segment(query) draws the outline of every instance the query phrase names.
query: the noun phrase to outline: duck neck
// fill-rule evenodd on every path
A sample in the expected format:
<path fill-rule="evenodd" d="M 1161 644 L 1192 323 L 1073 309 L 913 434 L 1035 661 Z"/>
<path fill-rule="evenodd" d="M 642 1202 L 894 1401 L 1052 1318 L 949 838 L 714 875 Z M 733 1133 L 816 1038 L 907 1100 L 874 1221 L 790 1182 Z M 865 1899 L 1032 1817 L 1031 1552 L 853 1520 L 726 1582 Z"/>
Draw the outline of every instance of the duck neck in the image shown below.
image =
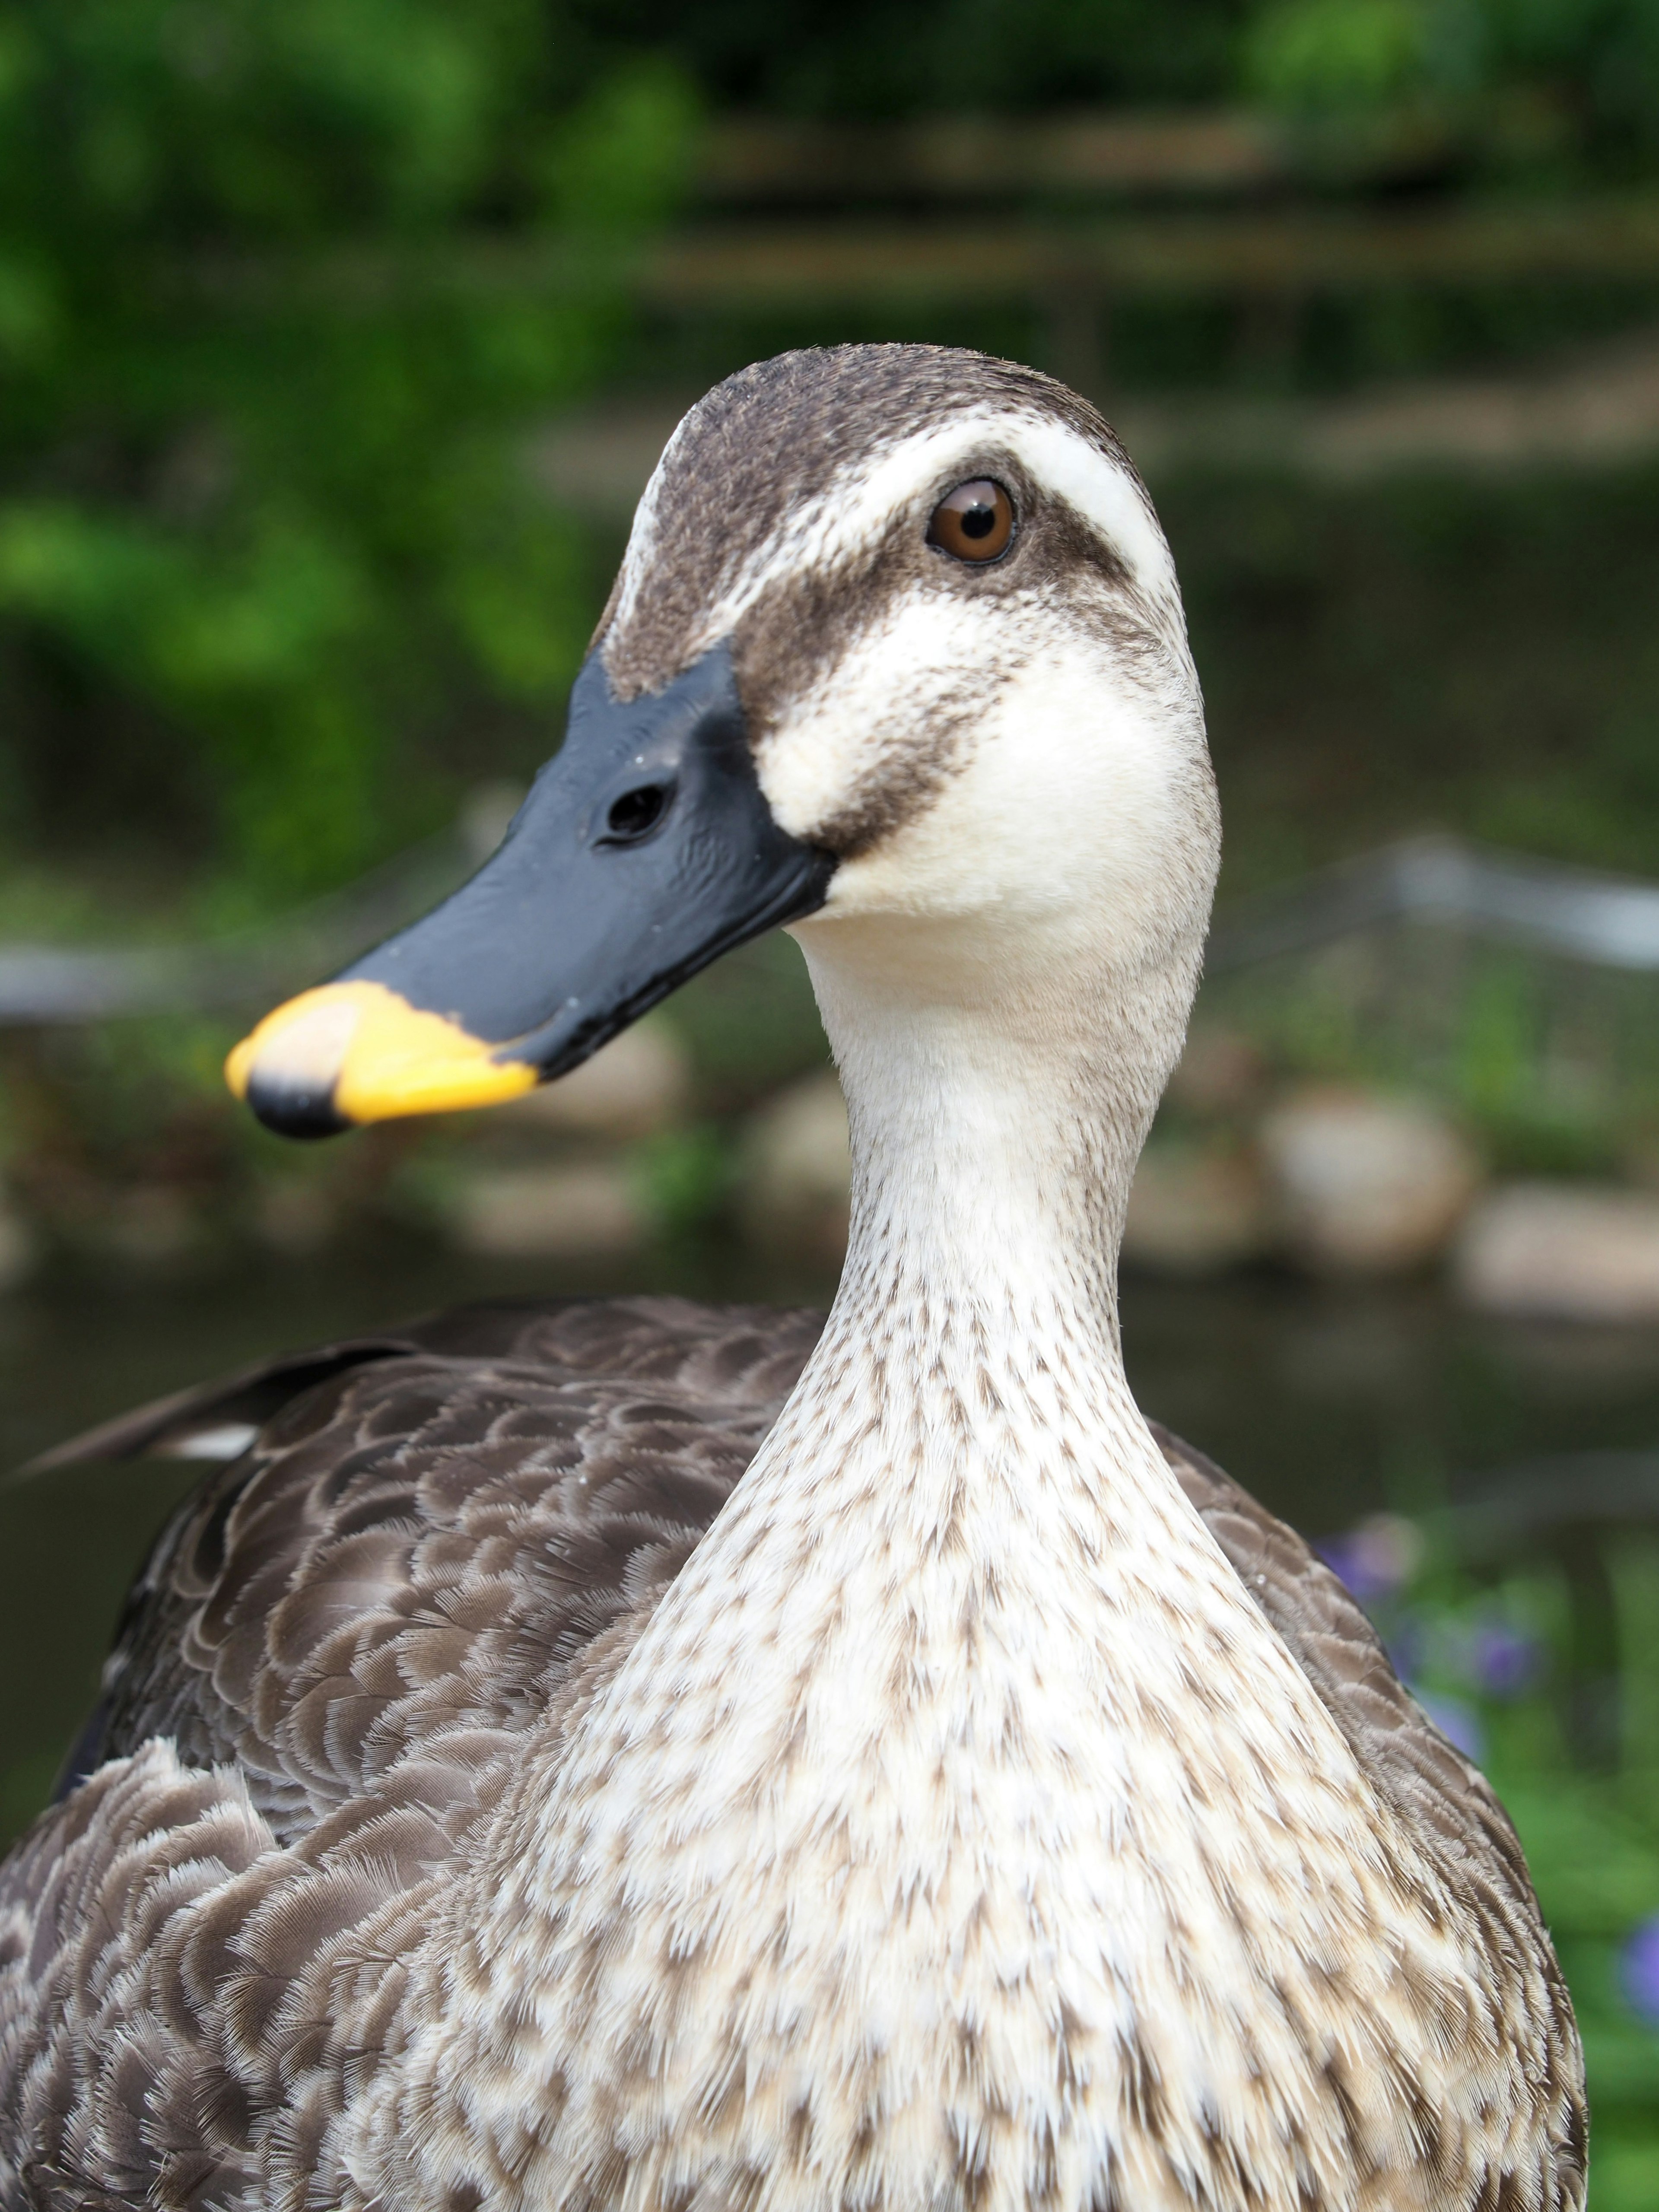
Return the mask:
<path fill-rule="evenodd" d="M 1110 1370 L 1118 1366 L 1116 1270 L 1130 1179 L 1168 1069 L 1179 1047 L 1184 1005 L 1168 1006 L 1170 989 L 1120 988 L 1077 1002 L 1052 989 L 1018 994 L 1000 976 L 994 999 L 930 992 L 925 960 L 918 989 L 886 946 L 855 927 L 803 933 L 808 963 L 848 1099 L 853 1150 L 852 1215 L 848 1259 L 830 1326 L 831 1339 L 873 1315 L 920 1312 L 980 1330 L 1049 1333 L 1059 1312 Z"/>

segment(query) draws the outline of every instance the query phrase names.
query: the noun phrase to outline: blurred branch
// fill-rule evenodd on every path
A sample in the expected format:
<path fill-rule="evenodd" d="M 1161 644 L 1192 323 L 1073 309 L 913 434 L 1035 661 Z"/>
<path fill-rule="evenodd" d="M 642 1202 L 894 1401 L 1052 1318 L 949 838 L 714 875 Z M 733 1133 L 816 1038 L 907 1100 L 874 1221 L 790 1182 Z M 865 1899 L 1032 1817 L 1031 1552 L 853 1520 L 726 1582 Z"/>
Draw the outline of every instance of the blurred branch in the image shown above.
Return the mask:
<path fill-rule="evenodd" d="M 1310 169 L 1305 135 L 1261 111 L 1188 109 L 1024 117 L 927 116 L 893 124 L 747 115 L 719 118 L 707 131 L 695 183 L 702 199 L 732 204 L 766 200 L 811 203 L 905 197 L 977 200 L 1007 193 L 1222 193 L 1257 191 L 1292 181 Z M 1449 143 L 1443 131 L 1427 135 L 1415 117 L 1401 116 L 1362 142 L 1352 138 L 1344 181 L 1381 182 L 1418 173 L 1446 157 Z M 1327 182 L 1330 162 L 1322 159 L 1316 173 Z"/>
<path fill-rule="evenodd" d="M 1659 1452 L 1606 1449 L 1549 1455 L 1489 1470 L 1460 1483 L 1458 1501 L 1448 1516 L 1462 1557 L 1482 1562 L 1510 1556 L 1555 1534 L 1565 1522 L 1651 1528 L 1659 1517 Z"/>
<path fill-rule="evenodd" d="M 1462 283 L 1540 278 L 1650 277 L 1659 274 L 1659 196 L 1645 191 L 1550 201 L 1401 209 L 1309 205 L 1215 214 L 1150 213 L 1110 219 L 916 223 L 759 224 L 684 232 L 642 251 L 635 282 L 648 302 L 675 307 L 840 301 L 1042 300 L 1059 283 L 1085 281 L 1111 289 L 1163 295 L 1298 295 L 1317 289 L 1346 292 L 1406 282 Z"/>
<path fill-rule="evenodd" d="M 1206 964 L 1212 974 L 1315 948 L 1361 931 L 1411 920 L 1436 921 L 1556 955 L 1627 969 L 1659 970 L 1659 886 L 1474 848 L 1447 836 L 1403 843 L 1243 902 L 1217 922 Z M 327 975 L 447 895 L 484 856 L 477 840 L 452 831 L 415 848 L 342 891 L 307 906 L 273 927 L 195 947 L 91 948 L 0 945 L 0 1024 L 19 1026 L 77 1024 L 142 1013 L 234 1009 Z"/>
<path fill-rule="evenodd" d="M 1083 281 L 1110 290 L 1162 295 L 1290 295 L 1401 283 L 1659 276 L 1659 193 L 1638 192 L 1402 208 L 1309 204 L 1215 212 L 1153 211 L 1127 215 L 917 222 L 899 217 L 799 222 L 767 219 L 692 228 L 607 251 L 604 273 L 649 305 L 678 309 L 903 300 L 1044 301 L 1056 285 Z M 253 254 L 200 255 L 156 276 L 162 287 L 243 307 L 301 299 L 343 313 L 378 314 L 392 304 L 578 295 L 593 276 L 593 255 L 586 244 L 555 237 L 513 240 L 461 234 L 422 246 L 331 245 L 289 263 Z"/>
<path fill-rule="evenodd" d="M 1450 837 L 1431 836 L 1401 843 L 1314 875 L 1304 882 L 1244 901 L 1218 923 L 1210 938 L 1206 971 L 1212 974 L 1317 947 L 1357 933 L 1406 921 L 1431 921 L 1565 957 L 1626 969 L 1659 970 L 1659 885 L 1480 849 Z"/>
<path fill-rule="evenodd" d="M 482 856 L 461 832 L 446 832 L 402 854 L 343 890 L 306 905 L 268 930 L 244 932 L 208 945 L 82 949 L 23 945 L 0 945 L 0 1024 L 20 1026 L 73 1024 L 143 1014 L 238 1010 L 329 974 L 424 911 L 459 885 Z"/>

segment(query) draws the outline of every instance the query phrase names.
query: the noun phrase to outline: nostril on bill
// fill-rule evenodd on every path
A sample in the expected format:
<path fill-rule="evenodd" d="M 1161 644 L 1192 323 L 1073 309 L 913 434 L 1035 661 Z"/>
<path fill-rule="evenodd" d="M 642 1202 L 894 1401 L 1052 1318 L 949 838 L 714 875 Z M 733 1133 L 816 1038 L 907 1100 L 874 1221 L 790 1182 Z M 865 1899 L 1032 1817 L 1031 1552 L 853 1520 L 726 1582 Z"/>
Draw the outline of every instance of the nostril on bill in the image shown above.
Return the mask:
<path fill-rule="evenodd" d="M 602 842 L 609 843 L 630 843 L 639 841 L 654 829 L 665 815 L 674 792 L 672 784 L 655 783 L 639 786 L 617 796 L 607 811 L 605 833 Z"/>

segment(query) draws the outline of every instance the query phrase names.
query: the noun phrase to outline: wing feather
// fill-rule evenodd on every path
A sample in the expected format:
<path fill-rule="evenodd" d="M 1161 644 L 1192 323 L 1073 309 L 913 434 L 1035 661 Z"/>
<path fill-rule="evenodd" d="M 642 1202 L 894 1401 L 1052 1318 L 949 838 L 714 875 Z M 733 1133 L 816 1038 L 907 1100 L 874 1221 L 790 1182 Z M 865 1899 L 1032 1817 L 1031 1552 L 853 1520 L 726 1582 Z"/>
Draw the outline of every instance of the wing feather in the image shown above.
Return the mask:
<path fill-rule="evenodd" d="M 555 1706 L 585 1653 L 617 1619 L 659 1594 L 723 1502 L 774 1418 L 818 1332 L 818 1317 L 641 1299 L 603 1305 L 467 1311 L 375 1340 L 373 1357 L 287 1362 L 229 1386 L 240 1403 L 289 1377 L 289 1396 L 270 1410 L 250 1451 L 210 1476 L 162 1533 L 134 1589 L 105 1671 L 98 1725 L 76 1748 L 79 1775 L 166 1735 L 191 1767 L 234 1764 L 274 1835 L 286 1843 L 365 1790 L 426 1738 L 466 1727 L 519 1730 Z M 219 1419 L 224 1401 L 197 1393 L 185 1418 Z M 154 1448 L 155 1424 L 134 1419 L 128 1449 Z"/>

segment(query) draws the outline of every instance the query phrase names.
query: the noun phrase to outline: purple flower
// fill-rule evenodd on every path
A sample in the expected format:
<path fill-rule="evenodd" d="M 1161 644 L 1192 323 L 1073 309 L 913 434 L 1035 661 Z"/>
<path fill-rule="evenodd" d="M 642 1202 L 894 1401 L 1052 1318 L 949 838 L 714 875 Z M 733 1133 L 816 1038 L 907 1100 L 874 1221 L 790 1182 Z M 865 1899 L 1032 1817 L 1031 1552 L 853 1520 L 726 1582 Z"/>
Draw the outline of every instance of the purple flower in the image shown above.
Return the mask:
<path fill-rule="evenodd" d="M 1369 1516 L 1351 1530 L 1318 1543 L 1315 1548 L 1361 1605 L 1390 1598 L 1411 1580 L 1422 1559 L 1423 1535 L 1414 1523 L 1398 1515 L 1382 1513 Z"/>
<path fill-rule="evenodd" d="M 1467 1666 L 1474 1685 L 1486 1694 L 1501 1701 L 1519 1698 L 1534 1685 L 1542 1668 L 1543 1650 L 1537 1638 L 1497 1618 L 1488 1618 L 1475 1626 L 1467 1646 Z"/>
<path fill-rule="evenodd" d="M 1659 2027 L 1659 1914 L 1646 1919 L 1627 1937 L 1620 1956 L 1620 1978 L 1624 1994 L 1632 2010 L 1647 2024 Z"/>

